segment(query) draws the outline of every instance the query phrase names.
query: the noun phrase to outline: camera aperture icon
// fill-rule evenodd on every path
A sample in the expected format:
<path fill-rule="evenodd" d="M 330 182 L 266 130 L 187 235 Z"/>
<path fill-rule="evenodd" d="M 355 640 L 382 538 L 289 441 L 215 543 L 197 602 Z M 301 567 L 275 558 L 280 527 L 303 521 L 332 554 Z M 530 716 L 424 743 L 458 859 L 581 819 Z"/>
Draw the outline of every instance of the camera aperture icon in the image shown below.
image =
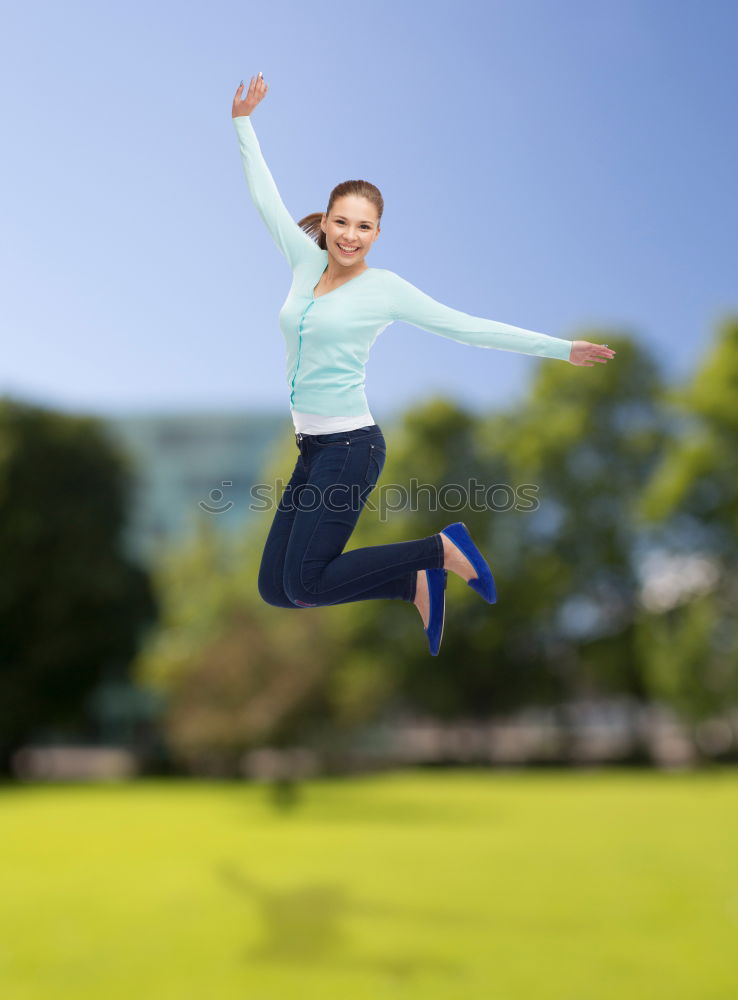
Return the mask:
<path fill-rule="evenodd" d="M 219 487 L 215 487 L 209 494 L 210 505 L 205 501 L 199 501 L 198 506 L 209 513 L 222 513 L 234 506 L 233 502 L 228 500 L 223 503 L 225 496 L 223 490 Z M 221 481 L 220 487 L 228 487 L 233 486 L 233 481 Z"/>

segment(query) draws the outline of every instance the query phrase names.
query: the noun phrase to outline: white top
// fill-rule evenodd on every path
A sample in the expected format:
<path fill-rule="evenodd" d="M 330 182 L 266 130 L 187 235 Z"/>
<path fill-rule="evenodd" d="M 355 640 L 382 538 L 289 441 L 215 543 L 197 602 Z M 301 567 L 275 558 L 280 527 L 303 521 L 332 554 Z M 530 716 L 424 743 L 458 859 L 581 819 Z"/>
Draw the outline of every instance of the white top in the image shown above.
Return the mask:
<path fill-rule="evenodd" d="M 358 416 L 328 416 L 303 412 L 292 408 L 291 410 L 295 431 L 307 434 L 321 434 L 352 430 L 357 428 L 375 424 L 374 418 L 368 410 Z"/>

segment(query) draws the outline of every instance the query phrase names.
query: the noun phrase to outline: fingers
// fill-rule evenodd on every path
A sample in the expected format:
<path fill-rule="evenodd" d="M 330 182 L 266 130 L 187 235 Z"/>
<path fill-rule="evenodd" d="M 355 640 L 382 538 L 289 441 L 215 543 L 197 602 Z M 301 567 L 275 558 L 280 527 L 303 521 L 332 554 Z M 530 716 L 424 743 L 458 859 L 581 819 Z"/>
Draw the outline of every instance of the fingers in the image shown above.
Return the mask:
<path fill-rule="evenodd" d="M 269 89 L 264 80 L 262 72 L 260 70 L 256 77 L 251 77 L 245 97 L 243 95 L 244 84 L 243 80 L 236 91 L 234 100 L 246 100 L 253 99 L 260 100 Z"/>
<path fill-rule="evenodd" d="M 600 344 L 584 341 L 575 341 L 571 353 L 569 360 L 572 364 L 581 366 L 592 367 L 595 363 L 600 364 L 605 364 L 616 356 L 616 351 L 610 349 L 607 344 Z"/>
<path fill-rule="evenodd" d="M 607 344 L 589 344 L 585 357 L 597 363 L 605 364 L 615 356 L 616 352 L 609 348 Z"/>

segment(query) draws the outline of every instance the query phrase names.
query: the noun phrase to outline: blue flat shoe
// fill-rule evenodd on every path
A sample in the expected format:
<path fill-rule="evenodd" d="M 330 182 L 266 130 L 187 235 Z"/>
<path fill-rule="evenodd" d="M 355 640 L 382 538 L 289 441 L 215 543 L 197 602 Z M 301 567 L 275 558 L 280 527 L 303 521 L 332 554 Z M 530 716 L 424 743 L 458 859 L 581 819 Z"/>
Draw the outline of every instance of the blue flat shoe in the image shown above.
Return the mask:
<path fill-rule="evenodd" d="M 479 550 L 474 543 L 464 523 L 460 522 L 455 522 L 442 529 L 441 533 L 451 540 L 469 560 L 477 572 L 477 576 L 467 581 L 468 585 L 482 596 L 489 603 L 496 603 L 497 598 L 495 582 L 489 566 Z"/>
<path fill-rule="evenodd" d="M 428 638 L 430 651 L 433 656 L 438 654 L 442 638 L 445 618 L 445 594 L 448 572 L 443 569 L 425 569 L 429 598 L 429 613 L 428 626 L 424 630 Z"/>

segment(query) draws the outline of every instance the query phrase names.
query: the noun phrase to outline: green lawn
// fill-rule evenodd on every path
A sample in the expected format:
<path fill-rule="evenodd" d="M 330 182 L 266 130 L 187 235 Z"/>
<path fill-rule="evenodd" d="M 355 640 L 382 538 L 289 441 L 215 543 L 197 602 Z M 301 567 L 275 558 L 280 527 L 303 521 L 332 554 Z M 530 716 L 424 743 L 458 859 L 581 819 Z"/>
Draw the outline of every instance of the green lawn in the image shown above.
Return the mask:
<path fill-rule="evenodd" d="M 277 811 L 262 786 L 235 783 L 151 781 L 107 786 L 27 786 L 0 790 L 1 871 L 0 914 L 0 994 L 4 1000 L 376 1000 L 383 997 L 461 1000 L 734 1000 L 738 997 L 738 776 L 735 768 L 701 774 L 632 773 L 624 770 L 575 772 L 426 772 L 309 783 L 296 807 Z"/>

